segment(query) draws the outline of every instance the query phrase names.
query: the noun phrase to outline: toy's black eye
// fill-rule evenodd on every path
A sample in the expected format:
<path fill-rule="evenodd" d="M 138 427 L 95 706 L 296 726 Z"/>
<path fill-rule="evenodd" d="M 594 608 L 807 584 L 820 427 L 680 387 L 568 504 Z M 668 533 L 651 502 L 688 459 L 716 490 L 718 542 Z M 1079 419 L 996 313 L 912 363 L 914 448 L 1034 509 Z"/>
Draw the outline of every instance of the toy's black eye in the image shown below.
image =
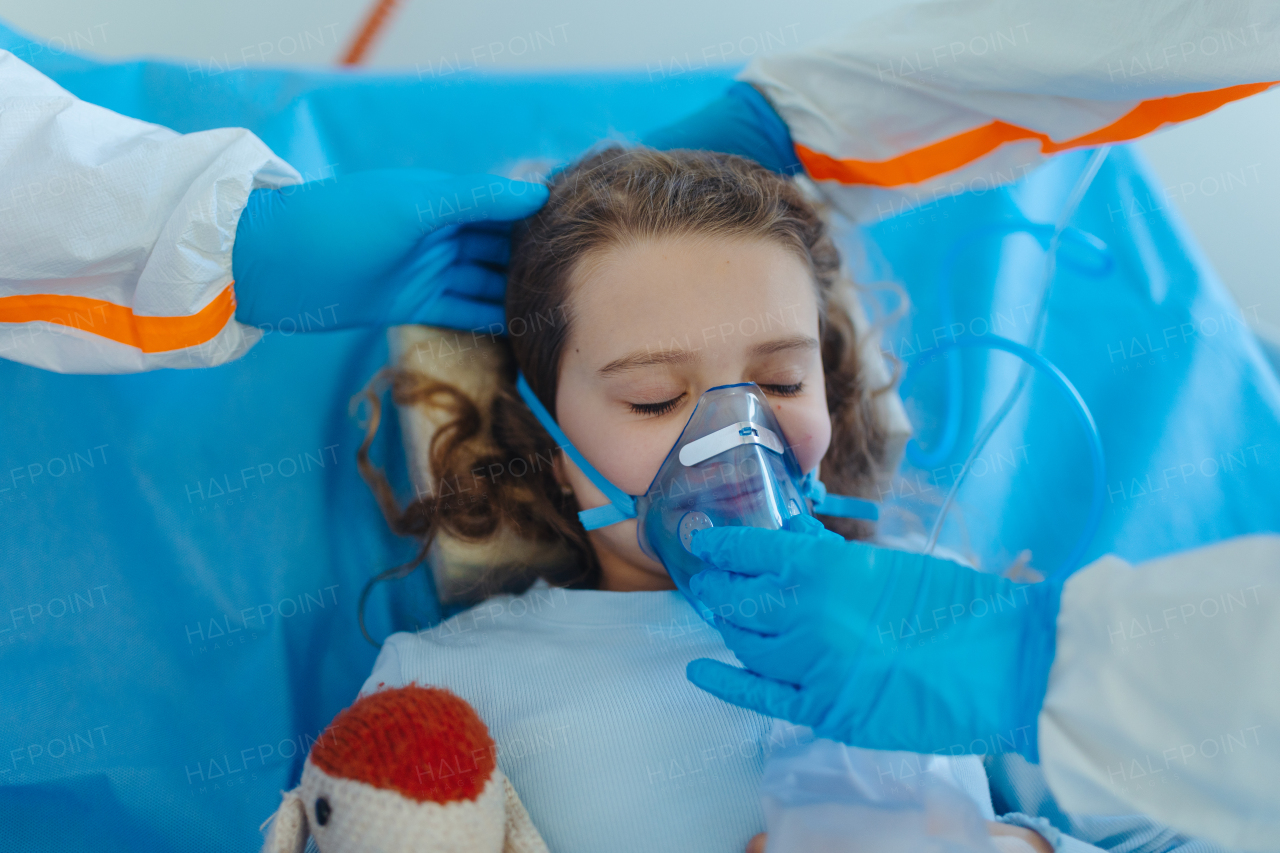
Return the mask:
<path fill-rule="evenodd" d="M 324 797 L 320 797 L 316 800 L 314 808 L 317 822 L 321 826 L 327 825 L 331 812 L 331 808 L 328 800 Z"/>

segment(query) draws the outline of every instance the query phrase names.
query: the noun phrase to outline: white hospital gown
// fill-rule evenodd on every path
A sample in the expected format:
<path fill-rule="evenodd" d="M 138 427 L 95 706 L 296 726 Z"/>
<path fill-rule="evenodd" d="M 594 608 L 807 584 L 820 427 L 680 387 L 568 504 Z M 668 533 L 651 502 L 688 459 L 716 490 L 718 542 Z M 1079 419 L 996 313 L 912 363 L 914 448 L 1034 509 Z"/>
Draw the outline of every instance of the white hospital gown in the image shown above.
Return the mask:
<path fill-rule="evenodd" d="M 760 796 L 760 777 L 769 753 L 807 738 L 809 732 L 728 704 L 695 687 L 684 678 L 685 664 L 697 657 L 708 657 L 737 664 L 719 636 L 677 592 L 612 592 L 550 588 L 540 583 L 521 597 L 498 596 L 425 632 L 395 634 L 388 640 L 362 693 L 413 683 L 447 687 L 471 703 L 484 718 L 498 746 L 498 763 L 513 783 L 550 848 L 557 853 L 598 853 L 602 851 L 741 853 L 752 836 L 765 829 Z M 941 759 L 955 765 L 951 778 L 968 793 L 984 816 L 992 816 L 985 775 L 978 758 Z"/>

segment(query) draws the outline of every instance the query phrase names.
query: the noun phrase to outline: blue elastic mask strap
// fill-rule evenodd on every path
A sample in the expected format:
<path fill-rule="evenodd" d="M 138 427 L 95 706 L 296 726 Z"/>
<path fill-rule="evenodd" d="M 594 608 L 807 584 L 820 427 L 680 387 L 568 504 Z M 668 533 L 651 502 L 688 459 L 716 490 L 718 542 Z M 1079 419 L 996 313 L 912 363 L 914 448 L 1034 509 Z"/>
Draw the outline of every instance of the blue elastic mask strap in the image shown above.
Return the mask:
<path fill-rule="evenodd" d="M 530 388 L 522 374 L 518 372 L 516 385 L 519 394 L 541 424 L 553 438 L 559 449 L 563 449 L 596 487 L 608 497 L 610 504 L 580 512 L 578 517 L 587 531 L 607 526 L 636 517 L 635 498 L 627 494 L 603 477 L 582 455 L 570 441 Z"/>
<path fill-rule="evenodd" d="M 825 486 L 818 478 L 815 470 L 806 474 L 801 483 L 804 494 L 813 504 L 813 513 L 843 518 L 853 518 L 875 521 L 879 519 L 879 507 L 877 503 L 853 497 L 829 494 Z"/>

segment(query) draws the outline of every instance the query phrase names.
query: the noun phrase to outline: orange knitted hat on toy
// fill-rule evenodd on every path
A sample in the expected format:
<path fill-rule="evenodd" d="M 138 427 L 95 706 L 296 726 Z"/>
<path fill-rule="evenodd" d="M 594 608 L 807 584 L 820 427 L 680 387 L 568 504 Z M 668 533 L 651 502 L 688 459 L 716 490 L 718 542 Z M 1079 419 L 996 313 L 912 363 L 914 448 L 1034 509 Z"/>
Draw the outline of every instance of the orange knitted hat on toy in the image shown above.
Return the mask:
<path fill-rule="evenodd" d="M 323 736 L 312 747 L 310 760 L 329 775 L 358 781 L 380 788 L 391 789 L 417 801 L 447 802 L 476 799 L 484 789 L 496 765 L 496 747 L 484 723 L 469 704 L 446 689 L 413 685 L 385 690 L 362 697 L 336 717 Z"/>

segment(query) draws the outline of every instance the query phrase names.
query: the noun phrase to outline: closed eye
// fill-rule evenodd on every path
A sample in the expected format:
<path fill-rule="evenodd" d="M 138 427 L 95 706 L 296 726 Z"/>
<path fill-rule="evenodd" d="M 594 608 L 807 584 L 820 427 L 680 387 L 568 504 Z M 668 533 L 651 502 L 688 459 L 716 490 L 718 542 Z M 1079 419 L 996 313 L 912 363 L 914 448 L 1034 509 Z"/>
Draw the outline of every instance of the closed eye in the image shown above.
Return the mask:
<path fill-rule="evenodd" d="M 795 384 L 781 385 L 760 385 L 767 393 L 784 397 L 791 397 L 799 395 L 804 390 L 804 382 L 793 383 Z"/>
<path fill-rule="evenodd" d="M 674 410 L 686 395 L 682 392 L 679 396 L 663 402 L 657 403 L 629 403 L 628 405 L 633 413 L 646 416 L 660 416 L 668 413 Z"/>

